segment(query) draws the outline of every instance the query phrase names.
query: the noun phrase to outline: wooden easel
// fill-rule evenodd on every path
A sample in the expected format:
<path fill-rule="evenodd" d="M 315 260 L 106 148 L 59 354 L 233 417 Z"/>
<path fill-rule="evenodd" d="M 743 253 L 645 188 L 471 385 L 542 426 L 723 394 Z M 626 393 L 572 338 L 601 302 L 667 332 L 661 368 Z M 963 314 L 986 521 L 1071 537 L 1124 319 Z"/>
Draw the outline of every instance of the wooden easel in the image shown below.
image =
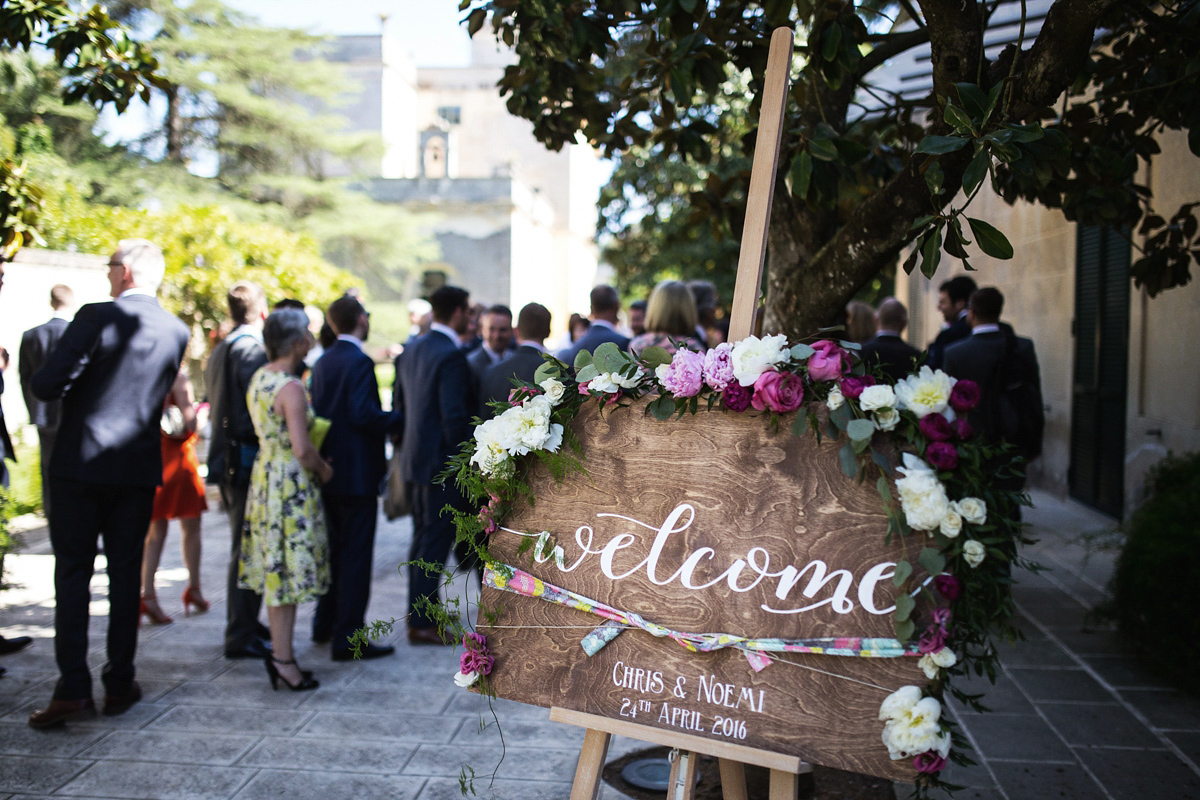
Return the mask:
<path fill-rule="evenodd" d="M 691 800 L 694 796 L 698 753 L 718 757 L 724 800 L 747 800 L 744 765 L 751 764 L 770 768 L 770 800 L 797 800 L 799 775 L 811 772 L 812 767 L 796 757 L 556 707 L 551 709 L 550 720 L 587 728 L 569 800 L 596 800 L 611 735 L 616 734 L 674 748 L 667 795 L 668 800 Z M 793 48 L 792 30 L 778 27 L 772 34 L 766 74 L 730 323 L 729 341 L 736 342 L 752 334 L 766 252 L 767 237 Z"/>

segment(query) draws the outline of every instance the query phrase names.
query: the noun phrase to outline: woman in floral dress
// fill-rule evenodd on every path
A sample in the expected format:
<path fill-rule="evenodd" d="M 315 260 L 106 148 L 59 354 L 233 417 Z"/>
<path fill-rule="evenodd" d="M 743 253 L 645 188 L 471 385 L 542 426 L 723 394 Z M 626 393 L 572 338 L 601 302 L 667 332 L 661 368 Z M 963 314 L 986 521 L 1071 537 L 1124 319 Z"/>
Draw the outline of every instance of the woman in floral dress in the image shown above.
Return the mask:
<path fill-rule="evenodd" d="M 313 417 L 296 370 L 314 343 L 306 313 L 296 309 L 285 309 L 270 314 L 262 332 L 269 361 L 251 379 L 247 393 L 247 405 L 261 447 L 252 470 L 243 531 L 239 585 L 262 595 L 267 608 L 273 651 L 265 666 L 274 689 L 280 679 L 293 691 L 314 689 L 319 685 L 309 672 L 301 671 L 295 660 L 292 643 L 297 604 L 325 594 L 331 581 L 326 525 L 319 487 L 333 475 L 331 465 L 320 456 L 308 433 Z"/>
<path fill-rule="evenodd" d="M 702 354 L 706 349 L 704 343 L 698 336 L 698 314 L 693 296 L 685 282 L 665 279 L 657 284 L 649 297 L 644 322 L 646 331 L 632 340 L 628 351 L 636 357 L 648 346 L 661 346 L 673 355 L 679 344 Z"/>

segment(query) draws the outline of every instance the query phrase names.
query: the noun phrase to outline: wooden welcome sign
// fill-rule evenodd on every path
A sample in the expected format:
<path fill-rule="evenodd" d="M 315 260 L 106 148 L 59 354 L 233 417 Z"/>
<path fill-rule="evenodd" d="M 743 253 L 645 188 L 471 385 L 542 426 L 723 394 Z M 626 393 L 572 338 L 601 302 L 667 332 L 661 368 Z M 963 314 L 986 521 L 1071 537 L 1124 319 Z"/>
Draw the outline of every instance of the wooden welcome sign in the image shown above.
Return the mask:
<path fill-rule="evenodd" d="M 675 632 L 727 633 L 749 638 L 892 637 L 893 566 L 904 557 L 898 537 L 884 547 L 887 518 L 875 486 L 844 477 L 834 444 L 767 428 L 763 416 L 709 412 L 660 423 L 643 414 L 644 400 L 628 408 L 584 407 L 574 422 L 588 472 L 560 483 L 539 469 L 529 479 L 537 502 L 509 519 L 488 545 L 492 556 L 555 586 L 636 615 Z M 899 686 L 925 682 L 916 659 L 784 653 L 757 673 L 744 652 L 732 647 L 702 654 L 641 630 L 626 630 L 589 657 L 580 640 L 605 621 L 594 614 L 497 589 L 485 589 L 482 605 L 499 611 L 492 627 L 480 622 L 497 659 L 490 684 L 499 696 L 548 707 L 557 707 L 801 758 L 806 761 L 899 780 L 913 780 L 911 760 L 891 761 L 881 741 L 880 702 Z M 538 564 L 516 553 L 524 534 L 547 531 L 563 549 L 562 569 L 551 559 Z"/>

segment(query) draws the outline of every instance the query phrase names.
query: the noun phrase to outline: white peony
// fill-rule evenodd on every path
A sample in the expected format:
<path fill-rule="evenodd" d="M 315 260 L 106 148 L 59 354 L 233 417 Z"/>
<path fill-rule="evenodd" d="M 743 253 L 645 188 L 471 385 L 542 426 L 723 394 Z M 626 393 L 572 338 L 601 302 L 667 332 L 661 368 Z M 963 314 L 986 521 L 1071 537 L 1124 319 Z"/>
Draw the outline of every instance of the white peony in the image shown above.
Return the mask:
<path fill-rule="evenodd" d="M 743 386 L 752 386 L 761 375 L 770 368 L 786 362 L 790 356 L 785 335 L 780 334 L 761 338 L 751 335 L 734 345 L 731 352 L 731 360 L 735 379 Z"/>
<path fill-rule="evenodd" d="M 947 513 L 940 523 L 939 528 L 940 532 L 947 537 L 953 539 L 960 535 L 963 523 L 963 519 L 956 509 L 956 504 L 951 502 Z"/>
<path fill-rule="evenodd" d="M 930 680 L 935 679 L 940 669 L 950 667 L 957 663 L 957 658 L 954 652 L 949 648 L 943 648 L 935 652 L 923 655 L 919 660 L 919 665 Z"/>
<path fill-rule="evenodd" d="M 906 685 L 885 699 L 880 710 L 880 719 L 885 721 L 882 739 L 893 760 L 908 758 L 933 750 L 944 756 L 949 752 L 950 738 L 948 733 L 942 733 L 940 726 L 941 704 L 933 697 L 921 697 L 920 688 Z"/>
<path fill-rule="evenodd" d="M 479 677 L 477 672 L 464 673 L 460 671 L 455 675 L 454 680 L 455 684 L 461 688 L 465 688 L 469 687 L 478 681 Z"/>
<path fill-rule="evenodd" d="M 562 400 L 565 394 L 566 387 L 563 383 L 553 378 L 547 378 L 538 385 L 544 390 L 546 398 L 550 401 L 552 406 L 557 406 Z"/>
<path fill-rule="evenodd" d="M 964 560 L 973 568 L 978 567 L 984 560 L 986 555 L 986 551 L 983 544 L 974 540 L 969 540 L 964 543 L 962 550 Z"/>
<path fill-rule="evenodd" d="M 965 521 L 978 525 L 986 523 L 987 511 L 986 503 L 983 500 L 972 497 L 967 497 L 957 502 L 958 510 Z"/>
<path fill-rule="evenodd" d="M 874 422 L 877 428 L 882 431 L 890 431 L 894 429 L 901 419 L 900 414 L 895 408 L 884 408 L 874 412 L 873 416 Z"/>
<path fill-rule="evenodd" d="M 897 469 L 906 476 L 896 481 L 896 486 L 907 523 L 915 530 L 930 531 L 938 528 L 950 509 L 949 501 L 944 487 L 930 467 L 923 461 L 910 453 L 905 453 L 903 458 L 905 466 Z"/>
<path fill-rule="evenodd" d="M 919 419 L 933 412 L 946 413 L 949 409 L 949 398 L 956 380 L 940 370 L 935 371 L 924 365 L 918 374 L 909 376 L 895 385 L 895 393 L 901 408 L 911 410 Z"/>
<path fill-rule="evenodd" d="M 886 408 L 894 408 L 896 399 L 892 387 L 884 384 L 880 384 L 864 388 L 859 398 L 859 405 L 863 411 L 873 411 Z"/>
<path fill-rule="evenodd" d="M 836 410 L 844 404 L 845 400 L 844 396 L 838 386 L 834 385 L 831 389 L 827 397 L 826 404 L 830 411 Z"/>

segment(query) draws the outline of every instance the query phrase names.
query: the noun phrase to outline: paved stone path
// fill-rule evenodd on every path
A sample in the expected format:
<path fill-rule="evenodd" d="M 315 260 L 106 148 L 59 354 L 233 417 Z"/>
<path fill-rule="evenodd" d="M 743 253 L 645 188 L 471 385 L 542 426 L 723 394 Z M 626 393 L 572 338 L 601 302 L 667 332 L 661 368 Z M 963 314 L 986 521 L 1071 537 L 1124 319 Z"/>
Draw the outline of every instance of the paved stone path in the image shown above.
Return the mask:
<path fill-rule="evenodd" d="M 314 693 L 271 692 L 261 662 L 229 661 L 222 656 L 223 580 L 230 536 L 222 514 L 210 511 L 204 518 L 204 587 L 214 607 L 206 614 L 184 618 L 178 601 L 186 577 L 180 561 L 178 528 L 172 526 L 159 575 L 159 595 L 174 624 L 143 628 L 137 664 L 146 699 L 123 716 L 71 724 L 64 730 L 34 731 L 24 723 L 29 712 L 50 698 L 54 683 L 52 557 L 43 535 L 31 532 L 24 550 L 7 563 L 14 586 L 0 594 L 0 634 L 36 636 L 34 645 L 1 661 L 9 675 L 0 680 L 0 800 L 60 797 L 165 800 L 446 800 L 460 796 L 459 775 L 465 763 L 475 768 L 477 796 L 531 800 L 567 798 L 583 731 L 547 722 L 546 710 L 504 701 L 494 703 L 503 727 L 498 733 L 483 700 L 452 685 L 458 661 L 449 648 L 412 647 L 396 633 L 397 655 L 369 662 L 331 663 L 327 648 L 307 641 L 313 604 L 301 607 L 297 630 L 297 658 L 323 682 Z M 1036 494 L 1037 509 L 1027 515 L 1042 541 L 1028 553 L 1054 570 L 1040 575 L 1021 574 L 1016 594 L 1028 640 L 1003 650 L 1003 674 L 985 698 L 995 714 L 955 712 L 981 753 L 977 767 L 950 770 L 949 779 L 969 787 L 956 797 L 985 799 L 1200 798 L 1200 702 L 1149 677 L 1108 628 L 1088 624 L 1087 610 L 1103 597 L 1113 555 L 1081 546 L 1081 536 L 1109 532 L 1113 523 L 1078 506 Z M 390 618 L 403 614 L 407 583 L 395 568 L 406 555 L 411 529 L 405 520 L 380 524 L 370 618 Z M 91 661 L 97 674 L 103 659 L 106 580 L 101 562 L 93 582 Z M 619 737 L 610 750 L 610 759 L 645 746 Z M 602 800 L 618 800 L 622 795 L 605 786 Z"/>

